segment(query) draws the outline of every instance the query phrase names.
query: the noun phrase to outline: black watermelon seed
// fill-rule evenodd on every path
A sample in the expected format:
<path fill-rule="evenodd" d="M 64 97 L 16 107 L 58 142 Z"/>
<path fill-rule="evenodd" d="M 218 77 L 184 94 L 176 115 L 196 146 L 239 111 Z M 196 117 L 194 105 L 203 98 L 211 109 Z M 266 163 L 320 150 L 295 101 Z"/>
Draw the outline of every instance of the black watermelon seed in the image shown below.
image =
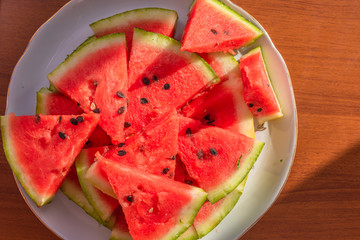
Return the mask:
<path fill-rule="evenodd" d="M 169 168 L 164 168 L 162 171 L 163 176 L 164 175 L 168 173 L 169 172 Z"/>
<path fill-rule="evenodd" d="M 141 98 L 140 101 L 141 104 L 147 104 L 149 102 L 147 98 Z"/>
<path fill-rule="evenodd" d="M 39 115 L 35 115 L 35 123 L 39 123 L 41 119 Z"/>
<path fill-rule="evenodd" d="M 210 115 L 211 114 L 207 114 L 202 118 L 205 120 L 210 121 L 211 120 Z"/>
<path fill-rule="evenodd" d="M 210 154 L 214 156 L 215 156 L 219 153 L 213 148 L 210 148 Z"/>
<path fill-rule="evenodd" d="M 198 158 L 199 159 L 203 159 L 203 157 L 204 155 L 202 150 L 200 150 L 202 149 L 198 150 L 196 154 Z"/>
<path fill-rule="evenodd" d="M 65 133 L 61 132 L 58 133 L 60 138 L 64 140 L 65 138 L 66 140 L 66 136 Z"/>
<path fill-rule="evenodd" d="M 153 77 L 153 81 L 158 81 L 158 78 L 155 74 Z"/>
<path fill-rule="evenodd" d="M 84 122 L 84 117 L 82 116 L 78 116 L 76 119 L 77 121 L 81 123 L 82 122 Z"/>
<path fill-rule="evenodd" d="M 93 85 L 96 86 L 98 86 L 98 82 L 97 81 L 93 81 Z"/>
<path fill-rule="evenodd" d="M 98 108 L 96 108 L 92 111 L 95 113 L 100 113 L 100 109 Z"/>
<path fill-rule="evenodd" d="M 80 107 L 80 103 L 78 102 L 77 101 L 77 106 Z"/>
<path fill-rule="evenodd" d="M 224 34 L 227 35 L 229 35 L 229 32 L 225 30 L 224 29 Z"/>
<path fill-rule="evenodd" d="M 132 202 L 134 201 L 134 199 L 132 195 L 129 195 L 126 197 L 127 201 Z"/>
<path fill-rule="evenodd" d="M 150 83 L 150 82 L 149 78 L 145 77 L 142 79 L 142 81 L 145 85 L 149 85 Z"/>
<path fill-rule="evenodd" d="M 117 112 L 118 112 L 119 115 L 123 114 L 125 111 L 125 106 L 121 107 L 120 107 Z"/>
<path fill-rule="evenodd" d="M 119 150 L 118 153 L 119 156 L 123 156 L 126 155 L 126 151 L 124 150 Z"/>
<path fill-rule="evenodd" d="M 127 122 L 124 122 L 124 128 L 128 128 L 131 127 L 131 123 Z"/>
<path fill-rule="evenodd" d="M 62 116 L 59 116 L 59 118 L 58 122 L 61 123 L 62 119 Z"/>
<path fill-rule="evenodd" d="M 250 103 L 248 104 L 249 108 L 251 108 L 255 105 L 251 103 Z"/>
<path fill-rule="evenodd" d="M 78 124 L 78 122 L 75 118 L 71 118 L 70 121 L 71 124 L 76 125 Z"/>
<path fill-rule="evenodd" d="M 211 123 L 215 122 L 215 120 L 210 120 L 206 123 L 209 125 L 213 125 L 213 126 L 215 125 Z"/>
<path fill-rule="evenodd" d="M 215 29 L 211 29 L 211 32 L 215 35 L 217 35 L 218 34 L 216 30 Z"/>
<path fill-rule="evenodd" d="M 189 136 L 187 137 L 191 136 L 192 133 L 190 128 L 187 128 L 186 132 L 186 136 Z"/>
<path fill-rule="evenodd" d="M 174 156 L 173 156 L 169 159 L 174 160 L 177 158 Z"/>
<path fill-rule="evenodd" d="M 117 91 L 116 94 L 117 97 L 121 98 L 125 98 L 125 96 L 121 91 Z"/>
<path fill-rule="evenodd" d="M 261 112 L 262 110 L 262 108 L 258 108 L 257 111 L 257 112 Z"/>
<path fill-rule="evenodd" d="M 124 143 L 119 143 L 118 146 L 119 148 L 124 146 L 126 144 Z"/>
<path fill-rule="evenodd" d="M 163 89 L 166 90 L 170 89 L 170 84 L 166 83 L 165 85 L 164 83 Z"/>
<path fill-rule="evenodd" d="M 193 181 L 189 180 L 185 180 L 185 183 L 191 185 L 193 184 Z"/>

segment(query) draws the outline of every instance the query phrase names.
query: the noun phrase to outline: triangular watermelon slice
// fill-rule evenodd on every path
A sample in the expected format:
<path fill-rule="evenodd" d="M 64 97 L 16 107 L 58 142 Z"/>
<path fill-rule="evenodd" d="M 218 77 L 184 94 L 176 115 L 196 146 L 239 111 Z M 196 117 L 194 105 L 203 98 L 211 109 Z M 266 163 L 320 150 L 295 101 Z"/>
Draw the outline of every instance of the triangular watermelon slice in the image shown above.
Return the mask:
<path fill-rule="evenodd" d="M 1 129 L 4 148 L 7 160 L 14 173 L 25 190 L 39 207 L 51 201 L 60 187 L 75 160 L 76 157 L 99 122 L 99 116 L 95 114 L 71 115 L 63 115 L 65 116 L 53 115 L 17 116 L 12 113 L 1 117 Z M 77 124 L 74 124 L 75 120 Z"/>
<path fill-rule="evenodd" d="M 106 172 L 109 180 L 123 209 L 129 228 L 130 233 L 134 240 L 173 239 L 177 238 L 190 227 L 199 209 L 206 199 L 206 193 L 201 189 L 177 182 L 169 179 L 154 175 L 148 174 L 138 169 L 126 166 L 120 163 L 115 163 L 107 160 L 98 153 L 96 156 L 101 166 Z"/>
<path fill-rule="evenodd" d="M 186 50 L 192 52 L 196 52 L 200 53 L 207 52 L 223 52 L 242 47 L 253 42 L 263 34 L 261 30 L 223 3 L 217 0 L 195 0 L 188 15 L 188 21 L 185 27 L 182 39 L 182 45 L 181 50 Z"/>
<path fill-rule="evenodd" d="M 124 12 L 102 19 L 90 24 L 90 26 L 97 38 L 102 36 L 114 33 L 125 33 L 128 49 L 130 50 L 132 45 L 133 29 L 136 28 L 140 28 L 147 31 L 154 32 L 161 34 L 166 36 L 173 37 L 176 23 L 178 18 L 176 11 L 167 9 L 159 8 L 143 8 L 139 9 L 136 9 Z"/>
<path fill-rule="evenodd" d="M 257 47 L 241 57 L 240 60 L 240 69 L 243 83 L 244 87 L 244 99 L 251 112 L 258 121 L 260 125 L 266 121 L 267 121 L 282 117 L 283 115 L 281 108 L 274 91 L 267 71 L 264 59 L 262 53 L 261 47 Z"/>
<path fill-rule="evenodd" d="M 82 44 L 53 71 L 48 74 L 48 78 L 53 86 L 61 92 L 80 104 L 80 107 L 86 112 L 90 112 L 101 113 L 101 118 L 99 124 L 107 133 L 112 139 L 116 143 L 123 141 L 123 134 L 124 118 L 126 107 L 127 67 L 127 61 L 126 42 L 124 34 L 114 33 Z"/>
<path fill-rule="evenodd" d="M 203 124 L 228 129 L 235 132 L 240 133 L 253 138 L 255 137 L 254 128 L 254 124 L 252 115 L 244 101 L 243 94 L 243 89 L 239 65 L 233 56 L 227 53 L 218 52 L 216 53 L 200 54 L 207 61 L 217 74 L 222 82 L 215 86 L 211 90 L 203 93 L 202 95 L 198 96 L 183 107 L 181 113 L 187 117 L 188 117 L 202 121 Z"/>
<path fill-rule="evenodd" d="M 103 222 L 107 222 L 107 221 L 113 213 L 119 206 L 118 201 L 115 199 L 105 194 L 96 188 L 89 182 L 85 179 L 85 175 L 90 166 L 94 163 L 95 157 L 95 153 L 98 152 L 103 155 L 107 150 L 108 152 L 108 147 L 101 147 L 95 148 L 83 149 L 77 157 L 75 163 L 76 168 L 79 181 L 82 189 L 86 197 L 95 210 L 96 210 Z"/>
<path fill-rule="evenodd" d="M 37 93 L 36 114 L 51 115 L 79 115 L 85 112 L 78 106 L 76 102 L 65 96 L 59 92 L 53 92 L 46 88 L 41 88 Z M 89 138 L 84 148 L 107 146 L 111 144 L 111 140 L 109 136 L 105 133 L 103 129 L 97 126 Z"/>
<path fill-rule="evenodd" d="M 154 119 L 174 108 L 178 108 L 189 100 L 200 90 L 207 86 L 218 82 L 218 78 L 209 65 L 200 57 L 196 54 L 187 52 L 181 52 L 180 49 L 181 44 L 177 41 L 163 35 L 150 32 L 135 28 L 133 38 L 133 43 L 130 56 L 129 67 L 129 90 L 128 88 L 129 102 L 128 113 L 126 116 L 126 135 L 130 135 L 140 130 Z"/>
<path fill-rule="evenodd" d="M 180 127 L 186 129 L 185 134 L 179 134 L 179 154 L 182 161 L 185 165 L 190 176 L 195 179 L 199 186 L 207 192 L 209 201 L 213 204 L 231 192 L 241 183 L 248 173 L 257 159 L 263 147 L 264 143 L 258 141 L 254 139 L 238 133 L 234 133 L 227 130 L 215 127 L 207 127 L 199 129 L 194 129 L 190 127 L 195 120 L 180 118 Z M 180 133 L 184 133 L 184 129 L 180 129 Z"/>
<path fill-rule="evenodd" d="M 173 179 L 175 174 L 175 168 L 176 164 L 175 157 L 178 151 L 178 142 L 179 120 L 175 109 L 167 114 L 161 116 L 146 126 L 144 130 L 131 137 L 124 143 L 122 143 L 105 154 L 105 157 L 109 160 L 116 162 L 120 162 L 140 169 L 149 173 L 162 176 Z M 110 196 L 114 196 L 112 189 L 107 180 L 106 175 L 102 172 L 97 163 L 94 163 L 89 169 L 86 174 L 86 178 L 94 185 L 102 191 Z"/>

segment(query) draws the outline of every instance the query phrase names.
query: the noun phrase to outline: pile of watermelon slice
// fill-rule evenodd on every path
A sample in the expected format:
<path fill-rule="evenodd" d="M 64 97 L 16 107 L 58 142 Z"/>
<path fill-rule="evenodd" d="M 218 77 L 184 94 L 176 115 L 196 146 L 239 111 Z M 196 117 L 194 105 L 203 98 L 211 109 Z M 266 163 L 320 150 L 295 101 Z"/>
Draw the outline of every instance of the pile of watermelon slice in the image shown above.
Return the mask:
<path fill-rule="evenodd" d="M 12 113 L 1 117 L 1 127 L 4 150 L 9 164 L 23 188 L 39 207 L 50 202 L 59 189 L 97 221 L 112 230 L 110 239 L 197 239 L 204 236 L 217 226 L 236 204 L 244 188 L 248 174 L 265 144 L 255 139 L 253 116 L 260 123 L 281 117 L 282 113 L 270 81 L 259 46 L 241 57 L 240 65 L 231 54 L 233 50 L 251 44 L 263 34 L 259 29 L 227 6 L 216 0 L 195 0 L 191 7 L 181 42 L 173 39 L 177 16 L 176 11 L 158 8 L 137 9 L 115 15 L 90 24 L 94 33 L 49 74 L 50 87 L 41 89 L 37 94 L 36 116 L 16 116 Z"/>

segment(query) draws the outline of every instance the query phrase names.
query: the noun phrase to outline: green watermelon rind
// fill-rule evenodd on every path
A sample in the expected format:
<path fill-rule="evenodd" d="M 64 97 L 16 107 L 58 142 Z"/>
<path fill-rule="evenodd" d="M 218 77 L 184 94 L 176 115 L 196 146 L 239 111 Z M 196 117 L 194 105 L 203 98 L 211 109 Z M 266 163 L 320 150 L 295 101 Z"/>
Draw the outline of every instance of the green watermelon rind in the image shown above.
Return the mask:
<path fill-rule="evenodd" d="M 179 240 L 192 240 L 199 239 L 199 237 L 196 230 L 195 229 L 193 225 L 192 225 L 182 234 L 181 234 L 179 238 L 176 239 Z"/>
<path fill-rule="evenodd" d="M 46 102 L 46 96 L 51 93 L 52 93 L 52 91 L 44 87 L 43 86 L 36 94 L 36 113 L 38 114 L 42 114 L 47 115 L 48 113 L 45 102 Z"/>
<path fill-rule="evenodd" d="M 140 9 L 136 9 L 119 13 L 114 15 L 94 22 L 90 24 L 90 26 L 95 34 L 115 27 L 124 26 L 128 25 L 128 22 L 135 21 L 158 20 L 162 22 L 166 20 L 176 23 L 178 16 L 176 11 L 168 9 L 160 8 L 142 8 Z"/>
<path fill-rule="evenodd" d="M 11 131 L 10 127 L 9 118 L 11 118 L 7 115 L 3 116 L 0 116 L 1 128 L 3 146 L 6 158 L 13 172 L 23 188 L 31 199 L 35 202 L 37 206 L 42 206 L 51 202 L 54 196 L 44 197 L 39 196 L 29 183 L 28 185 L 29 181 L 20 166 L 18 166 L 17 161 L 16 153 L 12 146 L 16 146 L 12 143 L 12 139 L 9 137 L 9 131 Z"/>
<path fill-rule="evenodd" d="M 134 39 L 142 44 L 152 46 L 156 48 L 166 49 L 167 50 L 172 51 L 188 60 L 190 65 L 191 64 L 193 65 L 202 72 L 208 81 L 208 84 L 215 84 L 221 81 L 216 74 L 207 62 L 196 53 L 191 53 L 187 51 L 180 51 L 181 46 L 180 42 L 174 39 L 164 35 L 156 33 L 146 31 L 139 28 L 134 28 Z"/>
<path fill-rule="evenodd" d="M 227 195 L 235 189 L 245 178 L 246 177 L 256 161 L 261 152 L 263 148 L 265 143 L 261 142 L 257 140 L 254 140 L 254 144 L 251 152 L 247 155 L 246 159 L 242 160 L 239 169 L 229 178 L 224 182 L 215 188 L 208 191 L 208 200 L 212 203 L 214 203 L 221 199 Z M 243 157 L 241 156 L 240 156 L 239 160 Z"/>
<path fill-rule="evenodd" d="M 133 240 L 130 234 L 119 230 L 118 232 L 116 229 L 113 229 L 110 235 L 109 240 Z"/>
<path fill-rule="evenodd" d="M 87 199 L 85 195 L 82 191 L 81 189 L 80 192 L 76 186 L 75 186 L 70 182 L 65 180 L 60 189 L 68 199 L 69 199 L 75 203 L 84 210 L 87 214 L 93 218 L 98 222 L 103 225 L 105 224 L 92 206 Z"/>
<path fill-rule="evenodd" d="M 113 190 L 111 185 L 110 184 L 107 180 L 103 181 L 104 180 L 101 176 L 101 178 L 97 178 L 97 176 L 96 171 L 94 174 L 94 169 L 99 169 L 99 167 L 98 162 L 94 162 L 87 171 L 85 175 L 85 179 L 88 181 L 95 187 L 104 193 L 116 199 L 117 199 L 117 197 Z"/>
<path fill-rule="evenodd" d="M 78 177 L 80 184 L 85 196 L 94 209 L 98 214 L 103 222 L 107 222 L 113 213 L 114 211 L 111 209 L 106 209 L 106 204 L 101 204 L 101 199 L 96 199 L 97 193 L 93 190 L 94 186 L 89 182 L 86 180 L 85 176 L 87 171 L 89 167 L 87 164 L 87 149 L 83 149 L 80 153 L 76 159 L 75 164 L 76 169 L 78 176 Z"/>
<path fill-rule="evenodd" d="M 66 58 L 60 65 L 47 75 L 48 80 L 49 80 L 51 85 L 56 88 L 57 84 L 60 80 L 63 75 L 67 73 L 67 71 L 75 66 L 90 54 L 94 53 L 103 48 L 109 46 L 113 44 L 118 44 L 120 41 L 126 44 L 125 33 L 115 33 L 107 35 L 93 40 L 93 35 L 81 44 L 69 55 Z"/>
<path fill-rule="evenodd" d="M 268 115 L 260 118 L 257 118 L 258 123 L 261 124 L 262 124 L 267 121 L 283 117 L 283 114 L 281 110 L 280 104 L 277 98 L 276 94 L 274 90 L 270 76 L 268 72 L 268 69 L 266 65 L 263 53 L 261 46 L 260 46 L 253 49 L 241 57 L 241 58 L 245 58 L 251 55 L 256 54 L 260 52 L 261 57 L 262 59 L 263 67 L 264 67 L 267 78 L 267 80 L 275 97 L 277 104 L 277 105 L 280 110 L 280 111 L 273 114 Z"/>
<path fill-rule="evenodd" d="M 256 33 L 256 36 L 249 42 L 245 45 L 243 47 L 251 44 L 254 42 L 264 34 L 263 31 L 262 31 L 247 19 L 231 8 L 224 3 L 220 1 L 216 0 L 206 0 L 210 3 L 214 5 L 217 9 L 222 11 L 224 14 L 232 16 L 234 20 L 235 19 L 238 20 L 240 23 L 245 25 L 250 29 Z M 195 4 L 196 0 L 194 0 L 190 7 L 191 10 L 194 4 Z"/>
<path fill-rule="evenodd" d="M 173 227 L 171 231 L 170 231 L 164 236 L 160 239 L 158 240 L 174 240 L 178 238 L 190 227 L 191 227 L 194 220 L 198 212 L 203 204 L 206 200 L 207 196 L 207 193 L 203 190 L 199 188 L 191 186 L 192 197 L 193 197 L 189 204 L 185 207 L 179 215 L 182 216 L 180 220 L 179 218 L 179 223 Z"/>
<path fill-rule="evenodd" d="M 205 221 L 198 224 L 197 225 L 195 221 L 194 224 L 193 224 L 200 238 L 204 237 L 206 235 L 216 227 L 230 212 L 235 206 L 240 198 L 243 192 L 247 178 L 247 176 L 240 184 L 238 187 L 225 197 L 224 202 L 222 202 L 220 207 L 208 217 Z"/>

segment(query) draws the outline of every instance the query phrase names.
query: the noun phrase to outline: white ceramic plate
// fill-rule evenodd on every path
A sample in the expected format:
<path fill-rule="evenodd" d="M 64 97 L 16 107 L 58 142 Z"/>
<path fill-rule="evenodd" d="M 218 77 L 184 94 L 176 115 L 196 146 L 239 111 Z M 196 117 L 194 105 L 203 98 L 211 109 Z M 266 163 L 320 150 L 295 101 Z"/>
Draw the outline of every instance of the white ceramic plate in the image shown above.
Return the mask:
<path fill-rule="evenodd" d="M 268 35 L 258 22 L 243 10 L 234 5 L 228 0 L 223 1 L 262 29 L 265 33 L 251 48 L 258 45 L 262 46 L 269 73 L 284 113 L 284 117 L 264 125 L 267 130 L 256 133 L 256 138 L 266 143 L 265 147 L 249 176 L 245 190 L 237 205 L 218 227 L 203 239 L 235 239 L 243 234 L 263 215 L 276 199 L 285 183 L 291 168 L 294 157 L 297 137 L 297 121 L 296 108 L 289 74 L 286 66 L 281 56 L 272 43 Z M 7 113 L 12 112 L 18 115 L 35 115 L 36 93 L 41 87 L 48 86 L 46 75 L 65 59 L 66 55 L 70 53 L 92 33 L 89 24 L 102 18 L 131 9 L 147 7 L 161 7 L 176 10 L 179 16 L 176 38 L 180 38 L 187 19 L 186 15 L 192 0 L 173 1 L 161 0 L 134 0 L 130 1 L 108 0 L 74 0 L 63 7 L 36 32 L 23 55 L 14 70 L 8 92 Z M 61 238 L 72 240 L 84 239 L 91 240 L 108 239 L 110 231 L 97 223 L 72 202 L 59 192 L 52 203 L 41 208 L 37 207 L 19 185 L 25 200 L 34 213 L 45 225 Z M 242 53 L 249 49 L 241 49 Z"/>

